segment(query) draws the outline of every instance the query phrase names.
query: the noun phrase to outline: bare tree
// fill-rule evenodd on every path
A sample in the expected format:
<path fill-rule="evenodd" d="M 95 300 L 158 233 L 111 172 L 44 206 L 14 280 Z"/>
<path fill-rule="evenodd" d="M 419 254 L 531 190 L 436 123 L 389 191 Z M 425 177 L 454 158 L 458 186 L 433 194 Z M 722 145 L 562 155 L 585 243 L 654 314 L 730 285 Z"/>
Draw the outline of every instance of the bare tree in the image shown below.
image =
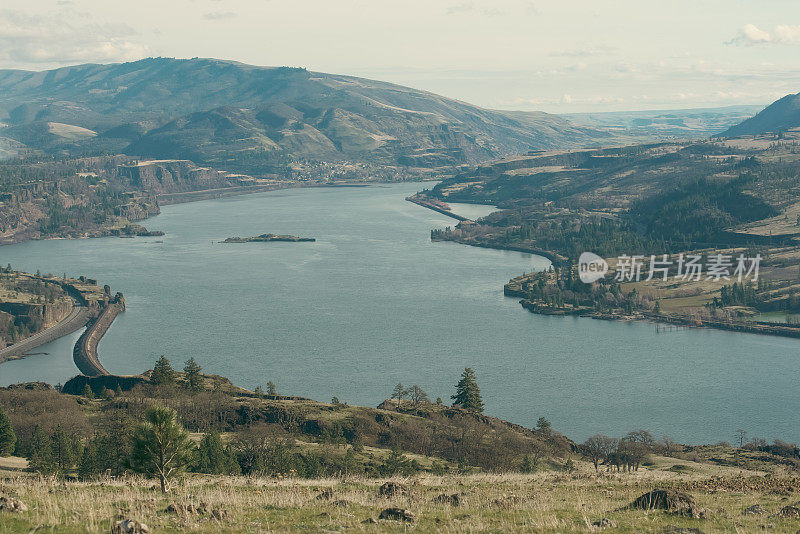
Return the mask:
<path fill-rule="evenodd" d="M 738 441 L 739 443 L 739 448 L 743 447 L 747 436 L 747 432 L 746 431 L 742 429 L 738 429 L 736 432 Z"/>
<path fill-rule="evenodd" d="M 398 383 L 395 387 L 392 394 L 392 398 L 396 398 L 398 401 L 402 401 L 408 394 L 408 390 L 403 387 L 402 383 Z"/>
<path fill-rule="evenodd" d="M 409 392 L 412 403 L 416 405 L 423 403 L 430 403 L 428 396 L 424 390 L 420 386 L 414 385 L 410 388 Z"/>
<path fill-rule="evenodd" d="M 599 471 L 599 464 L 606 459 L 617 450 L 618 444 L 618 439 L 598 434 L 587 439 L 583 446 L 586 454 L 592 461 L 596 471 Z"/>

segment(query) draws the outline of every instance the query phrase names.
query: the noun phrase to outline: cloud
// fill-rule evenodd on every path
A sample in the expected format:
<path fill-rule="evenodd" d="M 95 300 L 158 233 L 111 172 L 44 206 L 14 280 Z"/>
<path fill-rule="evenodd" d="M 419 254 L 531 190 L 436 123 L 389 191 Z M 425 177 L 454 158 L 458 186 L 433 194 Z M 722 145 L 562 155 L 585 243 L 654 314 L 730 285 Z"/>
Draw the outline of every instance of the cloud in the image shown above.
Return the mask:
<path fill-rule="evenodd" d="M 227 11 L 224 12 L 211 12 L 203 14 L 202 18 L 206 20 L 222 20 L 234 18 L 238 15 L 235 12 Z"/>
<path fill-rule="evenodd" d="M 446 8 L 445 13 L 451 15 L 463 14 L 473 12 L 484 16 L 488 16 L 492 17 L 507 14 L 509 9 L 517 10 L 521 9 L 528 12 L 536 13 L 536 6 L 528 0 L 523 0 L 520 4 L 520 0 L 516 0 L 501 2 L 497 0 L 488 1 L 484 0 L 461 0 L 460 2 L 453 4 Z M 502 4 L 502 8 L 497 6 Z"/>
<path fill-rule="evenodd" d="M 568 50 L 559 50 L 553 51 L 548 54 L 551 57 L 583 58 L 588 57 L 597 56 L 601 54 L 598 51 L 589 49 L 570 49 Z"/>
<path fill-rule="evenodd" d="M 141 58 L 149 55 L 149 48 L 135 40 L 136 32 L 125 24 L 104 24 L 93 22 L 87 14 L 64 10 L 48 15 L 29 15 L 20 11 L 0 10 L 0 64 L 7 66 L 22 66 L 63 65 L 84 62 L 128 61 Z"/>
<path fill-rule="evenodd" d="M 800 44 L 800 25 L 778 25 L 771 31 L 763 30 L 752 24 L 747 24 L 739 30 L 736 36 L 726 43 L 730 45 L 745 45 L 749 46 L 771 44 Z"/>
<path fill-rule="evenodd" d="M 452 5 L 446 9 L 446 13 L 449 15 L 467 12 L 472 11 L 475 7 L 474 2 L 470 1 L 464 1 L 457 4 Z"/>

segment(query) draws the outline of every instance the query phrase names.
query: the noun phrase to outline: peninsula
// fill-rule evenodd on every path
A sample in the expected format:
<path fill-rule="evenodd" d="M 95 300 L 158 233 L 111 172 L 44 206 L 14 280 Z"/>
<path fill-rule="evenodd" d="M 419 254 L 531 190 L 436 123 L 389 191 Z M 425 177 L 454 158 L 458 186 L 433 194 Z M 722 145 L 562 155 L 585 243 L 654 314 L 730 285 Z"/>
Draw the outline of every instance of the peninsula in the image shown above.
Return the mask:
<path fill-rule="evenodd" d="M 589 316 L 602 319 L 647 320 L 682 326 L 703 327 L 793 337 L 799 337 L 800 287 L 797 280 L 800 257 L 800 197 L 791 185 L 800 153 L 800 133 L 787 132 L 744 138 L 659 143 L 629 147 L 575 151 L 532 152 L 466 170 L 406 200 L 443 213 L 449 202 L 466 202 L 497 205 L 499 210 L 485 217 L 430 231 L 432 241 L 452 241 L 472 246 L 523 251 L 548 257 L 554 266 L 551 272 L 526 274 L 508 282 L 504 294 L 520 298 L 523 308 L 538 314 Z M 759 258 L 758 274 L 746 280 L 733 276 L 734 264 L 721 276 L 681 277 L 678 268 L 681 258 L 692 257 L 709 266 L 714 258 L 733 261 L 739 257 Z M 625 277 L 618 260 L 633 255 L 648 261 L 656 257 L 673 268 L 658 276 L 631 277 Z M 578 280 L 578 259 L 586 251 L 602 257 L 609 270 L 607 277 L 585 284 Z"/>

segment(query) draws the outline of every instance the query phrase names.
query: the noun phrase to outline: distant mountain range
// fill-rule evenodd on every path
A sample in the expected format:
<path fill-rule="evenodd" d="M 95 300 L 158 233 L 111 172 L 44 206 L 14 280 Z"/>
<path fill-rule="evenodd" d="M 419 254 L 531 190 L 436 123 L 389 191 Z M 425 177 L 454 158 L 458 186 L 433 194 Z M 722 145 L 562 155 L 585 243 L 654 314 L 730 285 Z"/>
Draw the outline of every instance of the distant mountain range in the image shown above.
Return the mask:
<path fill-rule="evenodd" d="M 40 72 L 0 70 L 0 124 L 0 155 L 23 146 L 52 153 L 69 155 L 111 152 L 157 158 L 186 158 L 205 163 L 224 163 L 255 167 L 294 160 L 352 161 L 427 167 L 477 162 L 529 150 L 576 147 L 606 143 L 613 135 L 596 129 L 575 126 L 561 117 L 539 112 L 505 112 L 485 109 L 430 93 L 383 82 L 285 67 L 258 67 L 224 60 L 154 58 L 122 64 L 88 64 Z"/>
<path fill-rule="evenodd" d="M 788 95 L 776 101 L 751 118 L 740 123 L 719 134 L 719 137 L 733 137 L 745 135 L 760 135 L 770 133 L 780 133 L 791 129 L 800 127 L 800 93 Z"/>
<path fill-rule="evenodd" d="M 581 113 L 562 115 L 574 125 L 615 132 L 623 131 L 632 136 L 647 136 L 665 138 L 670 136 L 684 138 L 706 138 L 719 133 L 751 117 L 763 109 L 763 105 L 739 105 L 714 108 L 700 108 L 673 110 L 658 110 L 636 111 Z"/>
<path fill-rule="evenodd" d="M 560 116 L 539 112 L 489 110 L 427 92 L 384 82 L 286 67 L 258 67 L 226 60 L 151 58 L 122 64 L 87 64 L 44 71 L 0 70 L 0 158 L 35 150 L 62 156 L 120 153 L 151 158 L 177 158 L 252 172 L 286 167 L 294 162 L 345 162 L 429 168 L 473 164 L 528 151 L 596 147 L 675 138 L 707 137 L 740 122 L 757 111 L 754 106 L 656 112 L 589 113 Z M 800 123 L 800 102 L 797 95 L 782 99 L 754 117 L 728 130 L 725 135 L 789 128 Z"/>

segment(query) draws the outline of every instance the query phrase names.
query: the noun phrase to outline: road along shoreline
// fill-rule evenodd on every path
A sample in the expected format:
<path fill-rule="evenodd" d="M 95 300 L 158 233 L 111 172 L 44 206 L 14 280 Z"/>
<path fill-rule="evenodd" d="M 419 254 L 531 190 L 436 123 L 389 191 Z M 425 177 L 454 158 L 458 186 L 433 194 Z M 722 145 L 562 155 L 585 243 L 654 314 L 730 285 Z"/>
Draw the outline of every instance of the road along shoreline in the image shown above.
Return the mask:
<path fill-rule="evenodd" d="M 85 326 L 92 316 L 92 311 L 87 306 L 76 304 L 69 315 L 56 324 L 1 350 L 0 351 L 0 363 L 10 360 L 19 358 L 34 349 L 42 345 L 49 343 L 79 330 Z"/>
<path fill-rule="evenodd" d="M 71 311 L 59 322 L 37 333 L 0 350 L 0 364 L 8 360 L 25 357 L 31 350 L 77 331 L 86 327 L 73 348 L 73 360 L 79 371 L 88 376 L 110 375 L 100 362 L 98 351 L 98 344 L 119 313 L 125 310 L 124 296 L 119 292 L 112 298 L 110 286 L 98 286 L 97 281 L 82 276 L 77 279 L 58 278 L 51 275 L 42 276 L 18 273 L 23 276 L 39 280 L 47 284 L 57 284 L 67 292 L 73 302 Z"/>

